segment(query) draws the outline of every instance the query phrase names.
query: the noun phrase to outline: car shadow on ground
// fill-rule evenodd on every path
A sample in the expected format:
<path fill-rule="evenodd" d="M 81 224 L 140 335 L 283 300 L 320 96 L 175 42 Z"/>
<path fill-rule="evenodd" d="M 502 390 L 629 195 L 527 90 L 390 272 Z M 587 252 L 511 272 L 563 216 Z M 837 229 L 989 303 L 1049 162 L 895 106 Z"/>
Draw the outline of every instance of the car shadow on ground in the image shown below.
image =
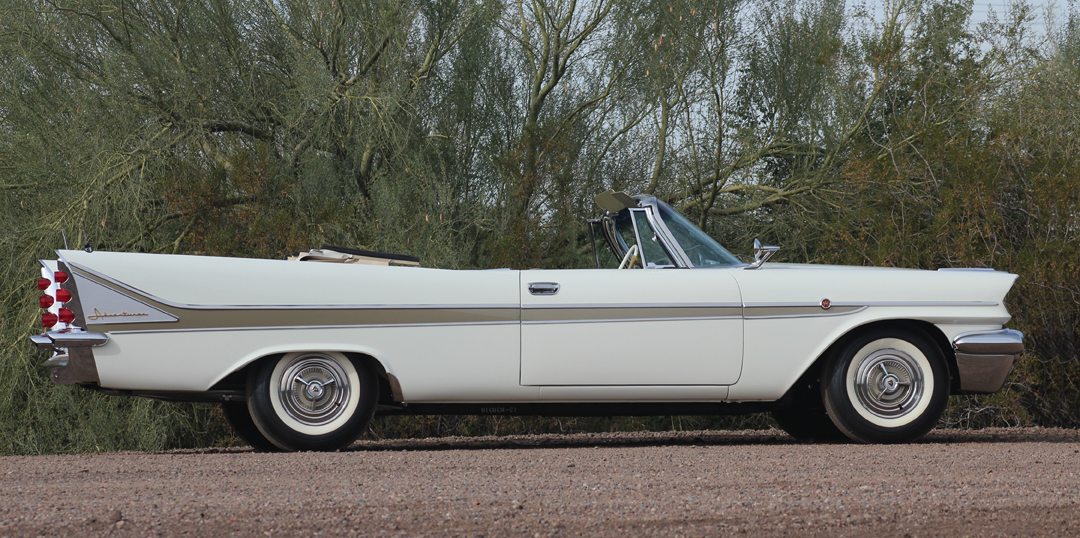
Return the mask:
<path fill-rule="evenodd" d="M 780 430 L 766 430 L 632 432 L 552 434 L 465 437 L 459 436 L 412 439 L 379 439 L 363 438 L 344 450 L 348 452 L 483 450 L 557 449 L 603 447 L 704 446 L 783 445 L 815 444 L 796 440 Z M 1053 443 L 1080 443 L 1080 430 L 1052 428 L 989 428 L 976 430 L 941 429 L 932 431 L 916 443 L 925 444 L 1020 443 L 1040 442 Z M 223 447 L 219 448 L 177 450 L 170 453 L 243 453 L 252 451 L 247 447 Z M 827 444 L 852 445 L 857 443 L 846 442 Z"/>
<path fill-rule="evenodd" d="M 549 434 L 408 439 L 362 440 L 349 447 L 347 451 L 459 450 L 524 449 L 610 447 L 681 446 L 722 445 L 777 445 L 798 443 L 793 438 L 778 430 L 758 430 L 730 432 L 714 431 L 670 432 L 633 432 Z"/>
<path fill-rule="evenodd" d="M 610 447 L 685 446 L 795 445 L 812 443 L 799 441 L 779 430 L 778 429 L 738 431 L 634 432 L 579 434 L 555 434 L 409 439 L 361 440 L 346 450 L 350 451 L 412 451 L 565 448 Z M 934 430 L 916 443 L 930 444 L 1056 442 L 1061 443 L 1080 443 L 1080 430 L 1032 428 L 992 428 L 979 430 Z M 846 441 L 826 444 L 856 444 Z"/>

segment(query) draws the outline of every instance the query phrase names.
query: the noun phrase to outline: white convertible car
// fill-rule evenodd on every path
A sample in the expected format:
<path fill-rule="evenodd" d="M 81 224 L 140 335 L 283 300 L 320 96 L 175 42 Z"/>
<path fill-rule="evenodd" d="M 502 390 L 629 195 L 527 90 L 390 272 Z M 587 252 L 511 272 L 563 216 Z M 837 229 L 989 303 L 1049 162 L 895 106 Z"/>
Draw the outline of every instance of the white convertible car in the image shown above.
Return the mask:
<path fill-rule="evenodd" d="M 772 411 L 781 427 L 799 439 L 905 442 L 918 438 L 934 426 L 952 393 L 985 393 L 999 390 L 1023 346 L 1021 332 L 1002 327 L 1011 318 L 1002 302 L 1017 276 L 988 269 L 922 270 L 765 263 L 776 247 L 756 245 L 755 262 L 746 264 L 657 198 L 608 192 L 596 197 L 604 216 L 590 222 L 597 264 L 596 269 L 446 270 L 416 267 L 416 259 L 337 249 L 313 250 L 289 261 L 61 250 L 57 260 L 43 260 L 40 303 L 45 333 L 31 337 L 34 345 L 55 352 L 47 361 L 54 381 L 112 393 L 167 399 L 222 402 L 225 415 L 241 437 L 263 450 L 333 450 L 350 444 L 375 414 L 666 415 Z M 599 244 L 613 255 L 610 268 L 602 268 Z"/>

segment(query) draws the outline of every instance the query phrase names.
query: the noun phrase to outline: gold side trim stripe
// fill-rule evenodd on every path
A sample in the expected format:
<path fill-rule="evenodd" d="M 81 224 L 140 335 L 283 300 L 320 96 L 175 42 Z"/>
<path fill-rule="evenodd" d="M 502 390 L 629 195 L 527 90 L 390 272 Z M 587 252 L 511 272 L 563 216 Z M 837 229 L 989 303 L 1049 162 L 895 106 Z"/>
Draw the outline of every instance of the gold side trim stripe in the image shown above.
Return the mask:
<path fill-rule="evenodd" d="M 353 325 L 271 326 L 231 327 L 192 328 L 186 329 L 151 329 L 147 330 L 131 326 L 118 330 L 109 331 L 110 334 L 143 334 L 189 332 L 221 332 L 244 331 L 293 330 L 322 330 L 345 329 L 388 328 L 400 328 L 474 326 L 519 325 L 518 320 L 512 321 L 474 322 L 451 323 L 381 324 Z"/>
<path fill-rule="evenodd" d="M 643 307 L 621 308 L 574 307 L 561 309 L 552 308 L 523 310 L 521 316 L 522 323 L 550 323 L 595 321 L 618 321 L 717 318 L 739 318 L 742 314 L 742 307 Z"/>
<path fill-rule="evenodd" d="M 833 306 L 827 310 L 818 305 L 812 306 L 781 306 L 759 307 L 746 307 L 744 315 L 744 319 L 767 319 L 813 317 L 827 317 L 849 315 L 866 310 L 868 306 Z"/>

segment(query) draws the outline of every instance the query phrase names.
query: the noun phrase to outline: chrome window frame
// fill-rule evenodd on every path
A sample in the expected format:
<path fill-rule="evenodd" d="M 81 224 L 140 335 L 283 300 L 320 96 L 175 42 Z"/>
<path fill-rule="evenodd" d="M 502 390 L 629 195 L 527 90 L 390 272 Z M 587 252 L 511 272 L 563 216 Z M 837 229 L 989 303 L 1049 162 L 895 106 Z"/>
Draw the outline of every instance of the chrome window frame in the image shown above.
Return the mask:
<path fill-rule="evenodd" d="M 631 224 L 634 230 L 635 237 L 641 259 L 641 268 L 650 268 L 645 254 L 645 250 L 638 226 L 642 215 L 645 219 L 645 224 L 650 230 L 660 241 L 659 247 L 663 250 L 672 263 L 660 265 L 654 263 L 653 268 L 657 269 L 674 268 L 679 268 L 679 261 L 670 245 L 657 225 L 660 220 L 654 216 L 655 208 L 648 207 L 640 208 L 630 208 Z"/>
<path fill-rule="evenodd" d="M 655 197 L 649 197 L 649 202 L 645 208 L 645 213 L 652 227 L 668 252 L 676 266 L 682 268 L 693 268 L 694 266 L 686 254 L 670 232 L 663 220 L 659 215 L 659 209 L 655 202 Z"/>
<path fill-rule="evenodd" d="M 653 230 L 672 259 L 676 268 L 695 268 L 689 257 L 675 238 L 660 215 L 659 208 L 656 197 L 648 195 L 635 196 L 637 207 L 628 207 L 624 210 L 630 211 L 631 225 L 634 229 L 634 234 L 640 250 L 641 241 L 636 224 L 636 213 L 644 214 Z M 602 234 L 608 244 L 616 253 L 616 257 L 620 258 L 625 255 L 626 251 L 619 242 L 621 235 L 617 229 L 613 217 L 616 213 L 607 213 L 599 219 Z M 640 252 L 642 268 L 649 268 L 643 252 Z M 750 265 L 745 263 L 729 266 L 733 268 L 741 268 Z M 652 267 L 658 269 L 673 267 L 665 265 Z"/>
<path fill-rule="evenodd" d="M 637 253 L 640 258 L 640 264 L 641 268 L 647 268 L 647 262 L 642 241 L 638 228 L 638 213 L 644 214 L 644 210 L 638 208 L 628 209 L 630 210 L 631 226 L 638 249 Z"/>

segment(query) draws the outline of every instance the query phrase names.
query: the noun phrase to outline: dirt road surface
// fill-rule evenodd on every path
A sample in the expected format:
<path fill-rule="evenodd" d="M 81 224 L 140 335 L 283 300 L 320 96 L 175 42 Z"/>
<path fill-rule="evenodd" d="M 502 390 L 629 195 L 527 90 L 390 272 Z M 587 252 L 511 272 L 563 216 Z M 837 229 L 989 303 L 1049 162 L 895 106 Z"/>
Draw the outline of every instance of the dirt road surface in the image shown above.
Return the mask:
<path fill-rule="evenodd" d="M 242 449 L 0 458 L 0 535 L 135 536 L 158 535 L 458 535 L 483 536 L 660 535 L 969 535 L 973 536 L 1028 535 L 1080 536 L 1080 430 L 1011 429 L 966 432 L 936 431 L 919 444 L 887 446 L 797 444 L 780 432 L 689 432 L 364 441 L 341 453 L 258 454 Z"/>

